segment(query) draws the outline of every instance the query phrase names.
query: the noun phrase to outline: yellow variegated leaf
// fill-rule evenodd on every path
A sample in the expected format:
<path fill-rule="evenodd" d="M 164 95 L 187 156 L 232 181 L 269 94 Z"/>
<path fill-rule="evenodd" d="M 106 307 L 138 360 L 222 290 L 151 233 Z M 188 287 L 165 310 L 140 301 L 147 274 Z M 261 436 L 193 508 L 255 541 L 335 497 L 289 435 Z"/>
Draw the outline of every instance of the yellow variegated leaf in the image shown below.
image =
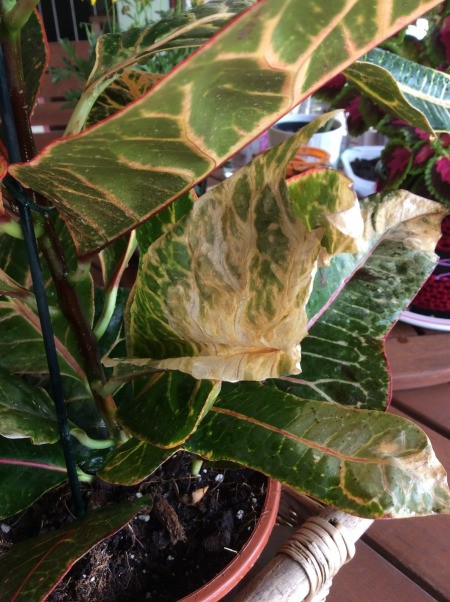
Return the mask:
<path fill-rule="evenodd" d="M 284 177 L 286 166 L 298 147 L 310 137 L 312 130 L 321 126 L 329 117 L 323 116 L 283 145 L 270 150 L 198 200 L 190 213 L 151 246 L 143 258 L 130 310 L 128 338 L 130 355 L 154 360 L 151 365 L 160 369 L 175 369 L 192 374 L 196 379 L 235 380 L 258 380 L 300 371 L 300 342 L 306 334 L 307 319 L 305 310 L 318 261 L 338 250 L 356 251 L 355 240 L 362 232 L 362 222 L 349 181 L 343 174 L 329 170 L 317 170 L 303 177 L 304 195 L 298 185 L 296 197 L 291 202 Z"/>

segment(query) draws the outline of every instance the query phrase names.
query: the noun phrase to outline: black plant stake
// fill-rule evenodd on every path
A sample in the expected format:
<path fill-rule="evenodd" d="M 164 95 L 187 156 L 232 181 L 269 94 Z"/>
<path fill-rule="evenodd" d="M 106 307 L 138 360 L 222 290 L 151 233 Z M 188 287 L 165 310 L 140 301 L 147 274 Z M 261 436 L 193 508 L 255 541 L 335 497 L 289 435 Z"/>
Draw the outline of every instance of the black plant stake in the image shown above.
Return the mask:
<path fill-rule="evenodd" d="M 28 198 L 22 186 L 10 176 L 4 180 L 5 186 L 11 191 L 18 205 L 21 225 L 25 242 L 44 343 L 51 385 L 56 412 L 61 442 L 63 449 L 69 482 L 74 502 L 76 516 L 82 516 L 85 512 L 72 445 L 61 377 L 46 294 L 32 219 L 30 207 L 37 208 L 42 212 L 47 213 L 46 208 L 34 205 Z M 21 158 L 5 70 L 3 54 L 0 46 L 0 112 L 10 160 L 12 163 L 21 162 Z"/>

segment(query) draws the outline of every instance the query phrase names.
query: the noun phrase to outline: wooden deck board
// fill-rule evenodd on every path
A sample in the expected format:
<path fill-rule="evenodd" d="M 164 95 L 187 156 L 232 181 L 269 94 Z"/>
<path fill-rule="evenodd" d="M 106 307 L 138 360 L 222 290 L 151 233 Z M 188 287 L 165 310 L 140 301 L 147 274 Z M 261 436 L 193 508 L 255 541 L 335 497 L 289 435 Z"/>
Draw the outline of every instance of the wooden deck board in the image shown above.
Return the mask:
<path fill-rule="evenodd" d="M 450 438 L 450 384 L 446 384 L 438 385 L 431 387 L 409 390 L 395 391 L 392 402 L 393 406 L 404 412 L 413 419 L 421 422 L 440 434 Z"/>
<path fill-rule="evenodd" d="M 450 600 L 450 515 L 418 518 L 376 521 L 362 539 L 411 579 L 418 583 L 426 591 L 435 596 L 437 600 L 446 601 Z M 437 456 L 446 470 L 450 473 L 450 443 L 449 439 L 437 433 L 427 426 L 414 421 L 426 432 L 430 438 Z M 398 415 L 407 416 L 396 407 L 389 410 Z"/>
<path fill-rule="evenodd" d="M 427 593 L 418 585 L 412 581 L 408 577 L 375 551 L 360 540 L 356 545 L 356 557 L 342 568 L 334 580 L 330 593 L 327 598 L 327 602 L 429 602 L 437 599 Z"/>
<path fill-rule="evenodd" d="M 393 375 L 393 386 L 395 390 L 406 389 L 412 389 L 445 383 L 450 381 L 450 335 L 403 336 L 405 335 L 396 336 L 395 329 L 386 342 L 386 352 Z"/>

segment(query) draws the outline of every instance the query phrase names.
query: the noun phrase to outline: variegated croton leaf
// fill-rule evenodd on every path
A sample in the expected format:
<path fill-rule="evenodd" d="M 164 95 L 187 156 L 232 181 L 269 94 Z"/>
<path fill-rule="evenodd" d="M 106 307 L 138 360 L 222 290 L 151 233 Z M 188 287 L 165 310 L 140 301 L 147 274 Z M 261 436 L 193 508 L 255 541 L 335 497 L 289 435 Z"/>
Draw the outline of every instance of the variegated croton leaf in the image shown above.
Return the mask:
<path fill-rule="evenodd" d="M 42 79 L 48 64 L 48 50 L 45 31 L 43 25 L 42 19 L 37 9 L 31 15 L 27 22 L 21 31 L 21 45 L 22 61 L 24 72 L 24 78 L 26 86 L 25 90 L 26 94 L 29 114 L 31 115 L 34 109 Z"/>
<path fill-rule="evenodd" d="M 0 435 L 0 519 L 10 516 L 26 508 L 49 489 L 67 480 L 67 473 L 60 443 L 35 445 L 29 439 L 10 439 Z"/>
<path fill-rule="evenodd" d="M 388 413 L 353 409 L 330 403 L 304 400 L 260 384 L 247 382 L 234 385 L 225 384 L 218 401 L 183 447 L 212 460 L 233 460 L 271 475 L 277 479 L 345 511 L 366 517 L 401 517 L 445 512 L 450 514 L 450 498 L 445 471 L 436 458 L 426 435 L 411 422 Z"/>
<path fill-rule="evenodd" d="M 30 438 L 35 445 L 47 443 L 55 443 L 59 438 L 55 413 L 52 400 L 44 390 L 28 386 L 25 382 L 0 368 L 0 435 L 10 439 Z"/>
<path fill-rule="evenodd" d="M 362 516 L 404 516 L 449 511 L 450 497 L 446 484 L 444 471 L 437 461 L 426 436 L 410 422 L 374 409 L 384 410 L 389 399 L 390 383 L 383 347 L 383 339 L 414 293 L 430 272 L 435 262 L 433 250 L 444 210 L 440 205 L 403 192 L 370 198 L 362 210 L 365 233 L 364 247 L 373 247 L 382 232 L 387 232 L 385 238 L 327 309 L 319 303 L 310 333 L 302 342 L 302 374 L 266 381 L 265 385 L 243 382 L 233 386 L 224 384 L 217 400 L 181 447 L 212 460 L 233 460 L 257 469 L 333 505 Z M 140 406 L 138 428 L 134 431 L 140 440 L 133 440 L 127 453 L 113 453 L 102 472 L 102 477 L 113 482 L 126 482 L 126 470 L 136 458 L 142 458 L 140 478 L 154 468 L 153 463 L 164 450 L 151 446 L 168 444 L 167 437 L 157 433 L 154 426 L 155 402 L 148 396 L 137 400 Z M 333 258 L 331 266 L 324 269 L 316 285 L 326 286 L 321 280 L 330 272 L 337 271 L 344 280 L 352 273 L 361 256 L 352 257 L 352 263 L 347 262 L 345 254 Z M 166 424 L 175 421 L 183 405 L 179 398 L 170 404 L 168 400 L 158 406 L 158 414 Z M 124 407 L 123 422 L 128 425 L 134 401 Z M 301 196 L 297 187 L 297 206 L 302 206 Z M 356 409 L 345 409 L 344 405 L 353 405 Z M 417 457 L 422 467 L 417 471 Z"/>
<path fill-rule="evenodd" d="M 140 482 L 153 472 L 166 460 L 171 456 L 178 451 L 177 447 L 166 449 L 155 446 L 143 440 L 131 437 L 128 441 L 110 453 L 106 460 L 104 467 L 98 472 L 98 476 L 103 480 L 118 485 L 134 485 Z"/>
<path fill-rule="evenodd" d="M 450 75 L 416 63 L 381 49 L 375 49 L 345 70 L 345 75 L 362 92 L 384 108 L 388 113 L 416 127 L 433 134 L 437 131 L 450 131 Z"/>
<path fill-rule="evenodd" d="M 39 320 L 24 241 L 10 236 L 5 233 L 0 233 L 0 310 L 1 331 L 0 344 L 0 366 L 12 373 L 29 374 L 47 374 L 48 370 Z M 45 264 L 43 271 L 46 282 L 46 290 L 51 312 L 56 345 L 62 373 L 74 377 L 83 383 L 87 382 L 81 354 L 73 337 L 68 323 L 59 307 L 56 291 Z M 89 323 L 93 318 L 93 285 L 89 270 L 89 265 L 79 265 L 73 241 L 61 218 L 54 221 L 55 229 L 64 247 L 68 274 L 76 288 L 82 309 Z"/>
<path fill-rule="evenodd" d="M 424 214 L 416 219 L 408 219 L 390 230 L 333 301 L 323 306 L 317 302 L 323 300 L 321 288 L 333 288 L 338 277 L 346 279 L 353 269 L 346 256 L 337 256 L 330 267 L 321 271 L 310 298 L 318 312 L 311 321 L 308 335 L 302 342 L 302 375 L 283 377 L 273 381 L 274 385 L 283 390 L 309 400 L 327 401 L 362 408 L 384 410 L 390 401 L 391 381 L 383 347 L 385 337 L 435 265 L 436 257 L 433 251 L 439 231 L 439 223 L 444 213 L 438 204 L 415 197 L 409 193 L 403 192 L 370 198 L 363 209 L 367 233 L 376 223 L 381 232 L 386 226 L 382 223 L 387 218 L 392 224 L 393 218 L 384 208 L 409 207 L 412 212 L 423 202 Z M 368 234 L 368 239 L 374 241 L 375 237 Z M 376 218 L 379 210 L 381 219 Z"/>
<path fill-rule="evenodd" d="M 413 19 L 437 4 L 439 0 L 411 0 L 407 5 L 389 0 L 332 0 L 321 6 L 314 0 L 266 0 L 257 3 L 236 18 L 206 45 L 175 69 L 140 100 L 84 133 L 50 145 L 30 164 L 12 167 L 11 172 L 26 186 L 40 192 L 52 200 L 64 216 L 82 254 L 98 249 L 159 211 L 262 132 L 312 92 L 374 46 Z"/>
<path fill-rule="evenodd" d="M 121 33 L 104 35 L 99 38 L 96 48 L 96 62 L 73 117 L 67 128 L 67 133 L 71 134 L 78 133 L 85 124 L 86 113 L 90 110 L 86 124 L 91 125 L 108 116 L 113 114 L 131 102 L 138 99 L 163 77 L 162 73 L 154 71 L 154 66 L 150 59 L 161 54 L 166 57 L 175 51 L 185 50 L 191 52 L 205 43 L 237 14 L 253 4 L 255 0 L 212 0 L 206 4 L 195 7 L 188 11 L 164 17 L 157 22 L 142 29 L 134 28 Z"/>

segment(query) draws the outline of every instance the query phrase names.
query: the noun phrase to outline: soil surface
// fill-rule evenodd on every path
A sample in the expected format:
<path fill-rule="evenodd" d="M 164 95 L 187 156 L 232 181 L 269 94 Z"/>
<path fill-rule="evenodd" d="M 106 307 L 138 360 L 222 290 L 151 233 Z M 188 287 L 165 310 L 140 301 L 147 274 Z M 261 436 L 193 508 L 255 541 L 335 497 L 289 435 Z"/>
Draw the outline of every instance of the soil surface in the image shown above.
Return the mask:
<path fill-rule="evenodd" d="M 380 158 L 368 159 L 363 159 L 357 158 L 351 162 L 351 166 L 353 171 L 355 175 L 359 177 L 370 181 L 374 181 L 377 179 L 376 166 Z"/>
<path fill-rule="evenodd" d="M 190 475 L 191 459 L 189 455 L 179 452 L 167 461 L 157 472 L 135 487 L 112 486 L 100 481 L 83 486 L 86 503 L 89 510 L 102 507 L 109 503 L 118 503 L 148 494 L 155 496 L 152 512 L 141 512 L 125 527 L 113 536 L 96 545 L 91 551 L 75 564 L 63 580 L 48 598 L 48 602 L 135 602 L 144 601 L 173 602 L 196 590 L 226 566 L 249 538 L 264 502 L 267 479 L 261 474 L 245 469 L 219 469 L 205 464 L 197 478 Z M 64 486 L 45 494 L 34 506 L 4 522 L 11 527 L 7 533 L 0 531 L 0 555 L 8 550 L 13 544 L 40 533 L 56 529 L 73 520 L 69 491 Z"/>

